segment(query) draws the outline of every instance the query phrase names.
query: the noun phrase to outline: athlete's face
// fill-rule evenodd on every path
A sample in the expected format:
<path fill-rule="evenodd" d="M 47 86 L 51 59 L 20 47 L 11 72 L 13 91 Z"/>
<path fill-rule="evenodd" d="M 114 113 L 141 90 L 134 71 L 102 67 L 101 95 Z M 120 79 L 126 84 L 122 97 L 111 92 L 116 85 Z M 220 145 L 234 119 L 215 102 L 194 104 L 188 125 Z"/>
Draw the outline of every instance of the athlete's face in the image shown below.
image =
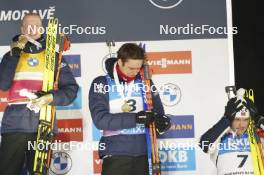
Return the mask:
<path fill-rule="evenodd" d="M 235 118 L 233 122 L 232 123 L 232 130 L 236 132 L 237 135 L 241 135 L 247 130 L 249 123 L 249 118 Z"/>
<path fill-rule="evenodd" d="M 23 35 L 27 35 L 33 39 L 35 40 L 41 37 L 41 32 L 40 28 L 42 27 L 42 23 L 40 18 L 39 16 L 31 15 L 27 16 L 25 16 L 22 22 L 21 31 L 21 32 Z"/>
<path fill-rule="evenodd" d="M 118 64 L 122 72 L 127 76 L 131 77 L 135 77 L 138 73 L 139 72 L 141 67 L 142 67 L 143 61 L 144 60 L 128 59 L 127 60 L 123 65 L 123 63 L 121 59 L 119 59 L 118 62 Z"/>

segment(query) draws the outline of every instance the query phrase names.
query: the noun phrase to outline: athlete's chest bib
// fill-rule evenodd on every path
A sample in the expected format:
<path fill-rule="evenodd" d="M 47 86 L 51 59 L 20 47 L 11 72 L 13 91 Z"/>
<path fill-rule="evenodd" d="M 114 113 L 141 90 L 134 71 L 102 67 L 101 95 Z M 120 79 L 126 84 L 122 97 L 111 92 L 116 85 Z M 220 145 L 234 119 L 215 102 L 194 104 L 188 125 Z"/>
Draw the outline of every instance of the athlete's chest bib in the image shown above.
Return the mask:
<path fill-rule="evenodd" d="M 218 175 L 231 175 L 236 174 L 243 175 L 254 174 L 253 171 L 253 164 L 252 157 L 250 151 L 250 146 L 248 140 L 248 135 L 246 134 L 243 135 L 239 138 L 235 138 L 231 135 L 233 134 L 229 134 L 225 136 L 224 136 L 221 141 L 218 149 L 219 149 L 217 164 Z"/>
<path fill-rule="evenodd" d="M 42 52 L 34 54 L 26 53 L 22 52 L 20 56 L 18 64 L 16 68 L 15 76 L 10 89 L 9 92 L 8 98 L 9 102 L 15 102 L 22 101 L 27 99 L 27 97 L 25 97 L 21 96 L 20 92 L 22 89 L 26 89 L 30 92 L 34 92 L 38 91 L 42 89 L 42 85 L 44 74 L 44 67 L 45 53 L 43 50 Z"/>
<path fill-rule="evenodd" d="M 128 92 L 128 88 L 134 87 L 133 88 L 133 90 L 129 99 L 128 98 L 126 103 L 130 106 L 130 113 L 136 113 L 143 110 L 143 105 L 142 88 L 139 88 L 143 85 L 141 80 L 135 80 L 134 82 L 134 86 L 130 86 L 130 87 L 127 86 L 119 87 L 116 85 L 114 80 L 113 80 L 107 75 L 106 77 L 108 82 L 108 86 L 109 102 L 109 109 L 110 113 L 123 113 L 122 107 L 125 103 L 121 96 L 119 92 L 120 90 L 126 96 Z M 143 134 L 145 133 L 145 129 L 144 125 L 142 125 L 136 124 L 138 125 L 134 128 L 125 129 L 114 131 L 104 131 L 103 134 L 104 136 L 121 135 L 126 135 Z"/>

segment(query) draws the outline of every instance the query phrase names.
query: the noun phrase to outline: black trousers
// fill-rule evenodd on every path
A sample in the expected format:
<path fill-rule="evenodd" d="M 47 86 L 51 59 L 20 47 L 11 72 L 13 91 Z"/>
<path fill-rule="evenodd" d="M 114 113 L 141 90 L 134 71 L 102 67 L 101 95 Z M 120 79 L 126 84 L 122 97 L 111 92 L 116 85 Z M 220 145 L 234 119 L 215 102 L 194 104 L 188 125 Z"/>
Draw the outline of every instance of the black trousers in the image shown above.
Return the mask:
<path fill-rule="evenodd" d="M 37 136 L 36 133 L 4 133 L 2 135 L 0 149 L 0 175 L 18 175 L 21 173 L 25 160 L 26 160 L 27 167 L 29 174 L 33 174 L 34 152 L 33 148 L 31 146 L 29 150 L 28 149 L 28 143 L 30 140 L 33 146 L 35 140 Z"/>
<path fill-rule="evenodd" d="M 129 156 L 110 156 L 112 157 L 107 157 L 103 159 L 102 171 L 102 175 L 148 175 L 148 163 L 147 156 L 135 156 L 137 157 Z"/>

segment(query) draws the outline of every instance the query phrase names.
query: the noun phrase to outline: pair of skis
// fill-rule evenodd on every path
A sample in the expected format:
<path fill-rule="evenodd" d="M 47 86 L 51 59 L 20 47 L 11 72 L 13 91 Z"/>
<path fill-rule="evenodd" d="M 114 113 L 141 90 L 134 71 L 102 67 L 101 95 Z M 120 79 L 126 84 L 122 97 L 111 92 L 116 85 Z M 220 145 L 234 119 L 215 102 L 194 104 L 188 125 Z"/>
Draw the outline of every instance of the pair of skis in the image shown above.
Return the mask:
<path fill-rule="evenodd" d="M 146 134 L 148 157 L 149 171 L 149 175 L 161 175 L 161 168 L 159 156 L 157 141 L 156 130 L 155 124 L 153 121 L 149 126 L 149 128 L 145 128 Z M 153 109 L 152 97 L 151 86 L 151 77 L 148 63 L 145 60 L 145 62 L 143 65 L 143 72 L 141 72 L 141 76 L 145 86 L 146 87 L 145 98 L 146 103 L 147 107 L 147 111 L 152 111 Z"/>
<path fill-rule="evenodd" d="M 55 116 L 55 111 L 56 111 L 55 107 L 50 105 L 46 105 L 40 109 L 40 113 L 38 129 L 37 134 L 37 144 L 35 152 L 34 164 L 33 169 L 35 175 L 43 175 L 47 174 L 48 169 L 50 165 L 51 158 L 51 154 L 50 145 L 53 140 L 53 132 Z M 56 64 L 56 45 L 57 35 L 58 19 L 54 18 L 49 20 L 48 25 L 47 36 L 46 40 L 45 61 L 44 76 L 42 88 L 42 91 L 47 92 L 51 90 L 58 89 L 58 84 L 60 71 L 60 67 L 62 58 L 62 53 L 67 45 L 65 44 L 66 42 L 64 41 L 65 37 L 62 33 L 60 36 L 59 53 L 57 66 L 58 64 L 57 70 L 55 66 Z M 55 74 L 55 70 L 57 71 L 56 76 Z"/>
<path fill-rule="evenodd" d="M 156 128 L 154 120 L 149 126 L 147 129 L 147 127 L 145 128 L 147 145 L 147 151 L 149 170 L 149 175 L 161 175 L 161 163 L 159 158 L 159 154 L 157 142 Z M 143 94 L 144 98 L 145 108 L 148 111 L 153 111 L 153 105 L 151 87 L 151 75 L 149 66 L 147 60 L 145 60 L 143 64 L 143 68 L 140 73 L 143 82 L 146 90 Z M 145 44 L 140 43 L 140 45 L 139 46 L 145 50 Z"/>
<path fill-rule="evenodd" d="M 259 135 L 258 135 L 255 127 L 253 126 L 255 125 L 253 120 L 251 119 L 250 118 L 249 128 L 248 126 L 247 132 L 249 137 L 249 141 L 251 153 L 253 161 L 254 173 L 256 175 L 263 175 L 264 173 L 264 168 L 263 163 L 264 163 L 262 158 L 263 158 L 262 150 L 262 146 L 261 141 Z M 254 102 L 254 93 L 252 89 L 249 90 L 245 92 L 247 93 L 245 94 L 248 98 Z"/>

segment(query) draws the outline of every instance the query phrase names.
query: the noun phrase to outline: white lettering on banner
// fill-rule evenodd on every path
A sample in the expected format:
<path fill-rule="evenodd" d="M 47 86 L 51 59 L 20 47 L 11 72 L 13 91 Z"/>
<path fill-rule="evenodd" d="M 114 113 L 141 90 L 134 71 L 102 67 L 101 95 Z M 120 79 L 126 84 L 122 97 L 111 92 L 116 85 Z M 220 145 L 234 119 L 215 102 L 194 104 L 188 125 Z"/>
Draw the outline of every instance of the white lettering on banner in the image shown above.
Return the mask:
<path fill-rule="evenodd" d="M 17 20 L 20 19 L 21 14 L 19 10 L 15 10 L 12 14 L 12 18 L 13 20 Z"/>
<path fill-rule="evenodd" d="M 0 17 L 0 21 L 15 21 L 22 20 L 25 15 L 25 14 L 30 12 L 29 10 L 7 10 L 1 10 Z M 51 6 L 47 9 L 41 9 L 37 10 L 35 9 L 31 11 L 32 13 L 36 13 L 40 15 L 41 19 L 50 19 L 54 17 L 55 10 L 55 6 Z"/>
<path fill-rule="evenodd" d="M 150 66 L 153 65 L 157 65 L 163 67 L 161 68 L 165 68 L 169 65 L 187 65 L 187 64 L 191 65 L 191 60 L 189 59 L 184 59 L 184 58 L 179 60 L 164 58 L 160 59 L 162 60 L 149 60 L 148 62 Z"/>
<path fill-rule="evenodd" d="M 78 132 L 82 132 L 82 128 L 58 128 L 58 132 L 61 133 L 67 133 Z"/>
<path fill-rule="evenodd" d="M 160 157 L 160 161 L 163 162 L 186 162 L 188 161 L 187 152 L 188 151 L 174 151 L 176 150 L 172 151 L 173 150 L 167 151 L 161 151 L 160 149 L 159 153 Z"/>
<path fill-rule="evenodd" d="M 55 7 L 50 7 L 49 11 L 48 9 L 47 19 L 49 19 L 53 17 L 55 12 Z M 44 17 L 43 16 L 43 18 L 44 18 Z"/>
<path fill-rule="evenodd" d="M 42 20 L 44 18 L 47 13 L 47 11 L 46 10 L 42 11 L 44 12 L 40 11 L 39 14 Z"/>
<path fill-rule="evenodd" d="M 13 11 L 9 11 L 7 12 L 3 10 L 1 10 L 0 17 L 0 21 L 10 21 L 11 20 L 12 12 Z"/>

